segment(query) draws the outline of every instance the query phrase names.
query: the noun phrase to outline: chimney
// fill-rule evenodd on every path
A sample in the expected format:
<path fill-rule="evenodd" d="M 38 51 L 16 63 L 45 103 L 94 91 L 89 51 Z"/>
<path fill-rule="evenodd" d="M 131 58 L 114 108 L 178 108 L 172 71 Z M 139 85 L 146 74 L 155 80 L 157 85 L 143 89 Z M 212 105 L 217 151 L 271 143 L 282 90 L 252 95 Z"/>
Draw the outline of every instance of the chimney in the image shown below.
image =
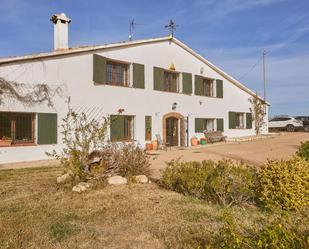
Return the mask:
<path fill-rule="evenodd" d="M 68 49 L 68 29 L 69 23 L 72 21 L 63 13 L 59 14 L 57 14 L 53 15 L 50 19 L 54 24 L 54 49 L 55 51 L 64 50 Z"/>

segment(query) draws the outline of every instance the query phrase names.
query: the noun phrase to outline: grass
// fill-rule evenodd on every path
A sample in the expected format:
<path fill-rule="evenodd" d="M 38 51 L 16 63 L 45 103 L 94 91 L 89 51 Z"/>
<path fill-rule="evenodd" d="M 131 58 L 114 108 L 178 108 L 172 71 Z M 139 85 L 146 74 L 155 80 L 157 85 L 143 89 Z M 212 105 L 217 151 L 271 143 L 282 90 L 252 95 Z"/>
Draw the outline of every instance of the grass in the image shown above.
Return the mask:
<path fill-rule="evenodd" d="M 6 249 L 37 248 L 143 248 L 196 248 L 196 244 L 207 244 L 207 240 L 211 235 L 219 230 L 222 225 L 222 214 L 224 209 L 217 205 L 212 205 L 196 199 L 163 189 L 154 184 L 143 185 L 135 184 L 114 187 L 108 186 L 104 188 L 101 185 L 86 193 L 80 194 L 71 192 L 72 185 L 60 186 L 56 184 L 56 177 L 62 174 L 62 169 L 58 167 L 42 168 L 11 170 L 0 170 L 0 248 Z M 241 225 L 250 228 L 265 213 L 252 206 L 229 208 Z"/>

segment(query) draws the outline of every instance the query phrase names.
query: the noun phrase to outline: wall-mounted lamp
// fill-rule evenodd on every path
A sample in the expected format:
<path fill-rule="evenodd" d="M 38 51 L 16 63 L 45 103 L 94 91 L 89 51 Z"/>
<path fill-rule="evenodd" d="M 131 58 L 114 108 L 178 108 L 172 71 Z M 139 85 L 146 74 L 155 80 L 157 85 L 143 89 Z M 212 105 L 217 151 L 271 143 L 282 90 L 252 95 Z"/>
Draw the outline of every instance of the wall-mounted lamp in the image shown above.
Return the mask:
<path fill-rule="evenodd" d="M 200 100 L 199 103 L 201 105 L 204 103 Z"/>
<path fill-rule="evenodd" d="M 172 105 L 172 110 L 175 110 L 177 107 L 177 103 L 175 101 Z"/>
<path fill-rule="evenodd" d="M 155 116 L 159 117 L 160 113 L 161 112 L 157 112 L 156 111 Z"/>
<path fill-rule="evenodd" d="M 200 73 L 203 74 L 204 72 L 204 67 L 201 67 L 200 69 Z"/>

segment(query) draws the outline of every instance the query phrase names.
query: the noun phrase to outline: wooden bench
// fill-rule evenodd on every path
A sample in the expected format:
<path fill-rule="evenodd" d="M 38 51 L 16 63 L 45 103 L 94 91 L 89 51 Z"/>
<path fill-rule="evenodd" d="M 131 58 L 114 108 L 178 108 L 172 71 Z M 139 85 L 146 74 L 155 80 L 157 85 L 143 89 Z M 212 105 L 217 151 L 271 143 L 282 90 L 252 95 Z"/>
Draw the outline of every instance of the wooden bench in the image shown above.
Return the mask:
<path fill-rule="evenodd" d="M 210 143 L 224 141 L 226 142 L 226 136 L 223 135 L 222 131 L 206 131 L 204 132 L 205 138 L 206 138 L 208 143 Z"/>

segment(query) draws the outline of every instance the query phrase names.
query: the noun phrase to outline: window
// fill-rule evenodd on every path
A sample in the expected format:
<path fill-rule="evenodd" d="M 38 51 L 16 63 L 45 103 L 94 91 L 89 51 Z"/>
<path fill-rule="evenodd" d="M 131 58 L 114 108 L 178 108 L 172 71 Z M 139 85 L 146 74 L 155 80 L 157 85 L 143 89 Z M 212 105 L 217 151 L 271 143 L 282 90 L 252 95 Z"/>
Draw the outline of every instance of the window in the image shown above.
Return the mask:
<path fill-rule="evenodd" d="M 208 78 L 204 78 L 203 81 L 203 95 L 206 96 L 212 97 L 213 95 L 213 80 Z"/>
<path fill-rule="evenodd" d="M 128 141 L 133 140 L 134 134 L 133 135 L 134 126 L 133 119 L 134 121 L 134 116 L 115 115 L 111 115 L 111 126 L 110 124 L 111 140 L 114 141 Z"/>
<path fill-rule="evenodd" d="M 214 119 L 205 119 L 204 122 L 204 130 L 209 131 L 214 131 L 215 127 L 214 129 Z"/>
<path fill-rule="evenodd" d="M 236 113 L 236 128 L 244 128 L 244 113 Z"/>
<path fill-rule="evenodd" d="M 0 140 L 10 140 L 11 144 L 15 144 L 34 143 L 34 134 L 35 116 L 34 114 L 22 113 L 6 113 L 2 112 L 4 113 L 0 113 Z"/>
<path fill-rule="evenodd" d="M 106 65 L 107 74 L 106 77 L 106 83 L 111 85 L 124 86 L 128 86 L 128 70 L 129 66 L 126 64 L 117 63 L 108 61 Z"/>
<path fill-rule="evenodd" d="M 215 119 L 196 118 L 195 121 L 195 132 L 199 133 L 203 133 L 205 131 L 214 131 L 215 129 Z"/>
<path fill-rule="evenodd" d="M 145 139 L 146 141 L 150 141 L 152 138 L 152 117 L 150 116 L 145 116 Z"/>
<path fill-rule="evenodd" d="M 166 71 L 164 73 L 164 91 L 171 92 L 179 92 L 179 84 L 178 75 L 179 77 L 178 73 Z"/>
<path fill-rule="evenodd" d="M 132 140 L 133 138 L 133 117 L 131 116 L 125 116 L 124 119 L 124 135 L 123 140 L 127 141 L 128 140 Z"/>

